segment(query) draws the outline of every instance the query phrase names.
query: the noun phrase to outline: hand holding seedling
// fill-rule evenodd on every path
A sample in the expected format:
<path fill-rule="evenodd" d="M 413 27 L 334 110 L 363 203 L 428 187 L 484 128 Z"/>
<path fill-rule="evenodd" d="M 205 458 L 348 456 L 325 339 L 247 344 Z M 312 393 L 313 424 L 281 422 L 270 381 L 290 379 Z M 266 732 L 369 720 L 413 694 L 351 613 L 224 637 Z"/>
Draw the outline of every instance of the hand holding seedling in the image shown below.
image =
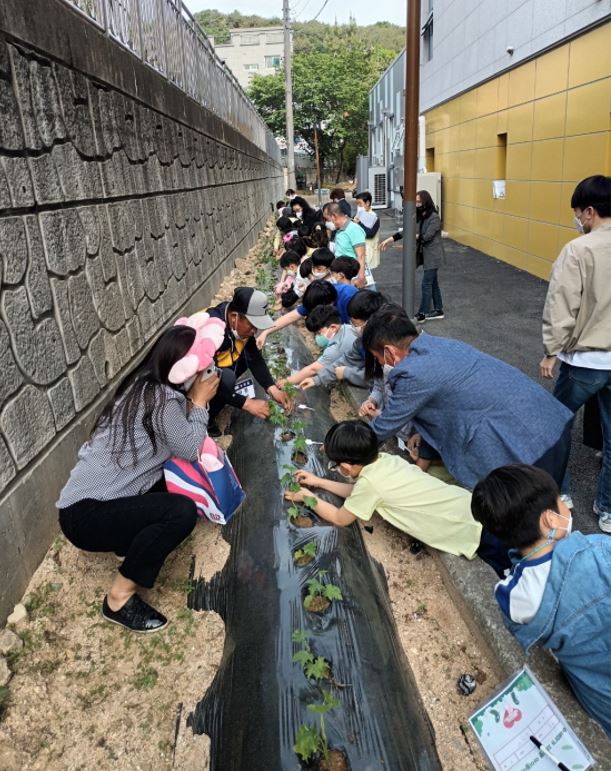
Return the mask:
<path fill-rule="evenodd" d="M 299 487 L 299 489 L 295 491 L 289 489 L 285 491 L 284 495 L 285 499 L 289 500 L 293 502 L 300 503 L 304 502 L 304 498 L 310 494 L 310 491 L 305 488 Z"/>
<path fill-rule="evenodd" d="M 295 473 L 295 480 L 301 485 L 309 488 L 318 486 L 318 482 L 323 481 L 318 477 L 312 473 L 304 470 L 300 470 Z"/>

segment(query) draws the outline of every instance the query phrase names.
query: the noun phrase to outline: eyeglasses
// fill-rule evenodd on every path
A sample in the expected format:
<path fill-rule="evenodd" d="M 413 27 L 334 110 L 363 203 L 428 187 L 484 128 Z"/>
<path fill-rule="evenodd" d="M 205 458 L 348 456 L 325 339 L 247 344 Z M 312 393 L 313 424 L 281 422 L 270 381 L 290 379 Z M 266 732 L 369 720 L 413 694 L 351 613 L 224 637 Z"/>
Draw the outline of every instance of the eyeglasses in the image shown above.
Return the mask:
<path fill-rule="evenodd" d="M 339 464 L 338 462 L 330 461 L 329 461 L 327 465 L 328 470 L 332 472 L 336 472 L 338 470 Z"/>

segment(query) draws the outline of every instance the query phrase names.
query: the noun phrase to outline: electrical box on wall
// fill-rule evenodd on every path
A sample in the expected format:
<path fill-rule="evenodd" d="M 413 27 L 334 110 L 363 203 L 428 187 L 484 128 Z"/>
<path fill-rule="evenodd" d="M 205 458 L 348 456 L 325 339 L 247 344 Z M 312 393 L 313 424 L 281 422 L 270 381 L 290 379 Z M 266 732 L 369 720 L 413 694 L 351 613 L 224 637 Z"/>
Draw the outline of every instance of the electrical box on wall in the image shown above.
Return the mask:
<path fill-rule="evenodd" d="M 439 211 L 440 216 L 443 220 L 442 205 L 442 187 L 441 174 L 438 172 L 429 172 L 425 173 L 421 173 L 417 175 L 417 190 L 425 190 L 430 193 L 433 200 Z"/>

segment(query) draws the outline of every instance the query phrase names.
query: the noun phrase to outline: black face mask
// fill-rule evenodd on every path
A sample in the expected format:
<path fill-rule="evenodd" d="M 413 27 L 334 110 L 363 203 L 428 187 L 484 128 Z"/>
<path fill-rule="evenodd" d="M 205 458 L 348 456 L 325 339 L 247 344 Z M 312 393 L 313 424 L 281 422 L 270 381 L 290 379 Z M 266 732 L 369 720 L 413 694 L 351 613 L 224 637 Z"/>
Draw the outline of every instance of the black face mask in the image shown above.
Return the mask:
<path fill-rule="evenodd" d="M 424 207 L 422 206 L 417 206 L 416 209 L 416 218 L 419 222 L 423 220 L 425 215 L 424 214 Z"/>

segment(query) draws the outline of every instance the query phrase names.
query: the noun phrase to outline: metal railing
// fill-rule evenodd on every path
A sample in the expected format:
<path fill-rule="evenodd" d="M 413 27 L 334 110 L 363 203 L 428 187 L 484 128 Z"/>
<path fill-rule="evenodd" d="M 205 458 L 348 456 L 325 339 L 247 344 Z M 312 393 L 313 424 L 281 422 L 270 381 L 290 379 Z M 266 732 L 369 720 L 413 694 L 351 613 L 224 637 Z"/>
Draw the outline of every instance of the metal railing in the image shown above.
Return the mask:
<path fill-rule="evenodd" d="M 83 14 L 88 20 L 104 30 L 106 34 L 207 109 L 228 123 L 279 162 L 280 154 L 274 137 L 232 73 L 218 56 L 209 40 L 181 0 L 63 0 Z"/>

